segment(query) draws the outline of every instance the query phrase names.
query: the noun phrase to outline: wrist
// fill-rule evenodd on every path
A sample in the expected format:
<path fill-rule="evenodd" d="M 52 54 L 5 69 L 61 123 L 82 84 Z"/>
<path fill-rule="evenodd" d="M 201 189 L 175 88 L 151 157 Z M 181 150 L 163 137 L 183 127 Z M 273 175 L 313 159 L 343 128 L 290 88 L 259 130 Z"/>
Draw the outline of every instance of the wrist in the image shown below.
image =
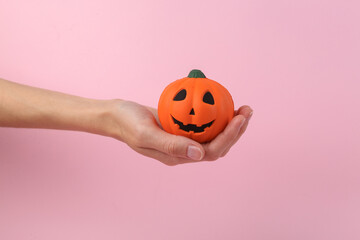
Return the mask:
<path fill-rule="evenodd" d="M 107 136 L 113 136 L 112 129 L 114 124 L 113 117 L 113 100 L 97 100 L 89 99 L 89 107 L 86 111 L 82 118 L 84 119 L 82 126 L 79 126 L 79 130 L 100 135 Z"/>
<path fill-rule="evenodd" d="M 113 99 L 111 100 L 95 100 L 96 102 L 94 105 L 93 124 L 90 124 L 87 132 L 93 133 L 101 135 L 115 138 L 122 141 L 121 132 L 121 123 L 119 123 L 119 105 L 124 101 L 119 99 Z"/>

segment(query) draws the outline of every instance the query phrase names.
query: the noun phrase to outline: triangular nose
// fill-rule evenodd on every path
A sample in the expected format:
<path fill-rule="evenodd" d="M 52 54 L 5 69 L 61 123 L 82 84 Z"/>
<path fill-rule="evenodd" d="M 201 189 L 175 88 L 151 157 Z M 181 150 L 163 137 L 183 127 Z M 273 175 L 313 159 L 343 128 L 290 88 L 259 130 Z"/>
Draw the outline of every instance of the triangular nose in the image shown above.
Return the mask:
<path fill-rule="evenodd" d="M 192 108 L 190 112 L 190 115 L 195 115 L 194 109 Z"/>

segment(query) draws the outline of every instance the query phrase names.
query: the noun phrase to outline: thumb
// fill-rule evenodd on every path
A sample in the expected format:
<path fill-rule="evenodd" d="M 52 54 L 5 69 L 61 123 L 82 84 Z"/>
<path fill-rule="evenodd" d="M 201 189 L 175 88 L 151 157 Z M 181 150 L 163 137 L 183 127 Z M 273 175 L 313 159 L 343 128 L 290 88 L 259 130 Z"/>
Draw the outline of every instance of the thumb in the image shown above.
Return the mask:
<path fill-rule="evenodd" d="M 156 127 L 155 126 L 150 133 L 145 142 L 145 147 L 155 149 L 166 154 L 170 156 L 177 157 L 181 157 L 190 159 L 195 160 L 202 160 L 205 154 L 205 150 L 203 149 L 202 145 L 195 141 L 186 137 L 174 135 L 166 132 Z"/>

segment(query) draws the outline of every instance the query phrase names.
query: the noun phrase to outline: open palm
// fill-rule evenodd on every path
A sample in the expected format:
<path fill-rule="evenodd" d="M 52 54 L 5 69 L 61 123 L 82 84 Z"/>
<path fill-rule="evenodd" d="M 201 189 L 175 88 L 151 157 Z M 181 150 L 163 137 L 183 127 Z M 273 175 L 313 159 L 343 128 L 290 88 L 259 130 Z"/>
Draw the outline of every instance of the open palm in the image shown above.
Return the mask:
<path fill-rule="evenodd" d="M 181 136 L 170 134 L 162 130 L 158 117 L 156 109 L 138 104 L 134 102 L 126 101 L 119 101 L 116 105 L 116 112 L 115 117 L 119 130 L 116 138 L 126 143 L 133 149 L 141 154 L 158 160 L 167 165 L 171 166 L 183 163 L 198 162 L 201 160 L 206 161 L 212 161 L 224 156 L 237 141 L 245 131 L 247 127 L 252 114 L 252 109 L 248 106 L 243 106 L 234 112 L 234 117 L 224 130 L 214 139 L 210 142 L 201 144 L 191 139 Z"/>

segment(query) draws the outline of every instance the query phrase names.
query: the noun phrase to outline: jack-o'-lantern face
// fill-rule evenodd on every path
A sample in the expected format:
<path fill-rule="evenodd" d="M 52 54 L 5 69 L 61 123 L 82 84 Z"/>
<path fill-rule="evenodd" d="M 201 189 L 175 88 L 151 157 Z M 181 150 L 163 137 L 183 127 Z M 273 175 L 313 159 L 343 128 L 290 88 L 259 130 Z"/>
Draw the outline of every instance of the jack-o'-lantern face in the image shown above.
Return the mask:
<path fill-rule="evenodd" d="M 213 80 L 207 79 L 201 71 L 197 70 L 192 70 L 188 77 L 175 81 L 166 87 L 160 98 L 158 108 L 158 113 L 160 122 L 165 131 L 174 134 L 188 137 L 202 143 L 210 141 L 221 132 L 232 118 L 234 113 L 234 107 L 232 98 L 228 91 L 221 85 Z"/>

